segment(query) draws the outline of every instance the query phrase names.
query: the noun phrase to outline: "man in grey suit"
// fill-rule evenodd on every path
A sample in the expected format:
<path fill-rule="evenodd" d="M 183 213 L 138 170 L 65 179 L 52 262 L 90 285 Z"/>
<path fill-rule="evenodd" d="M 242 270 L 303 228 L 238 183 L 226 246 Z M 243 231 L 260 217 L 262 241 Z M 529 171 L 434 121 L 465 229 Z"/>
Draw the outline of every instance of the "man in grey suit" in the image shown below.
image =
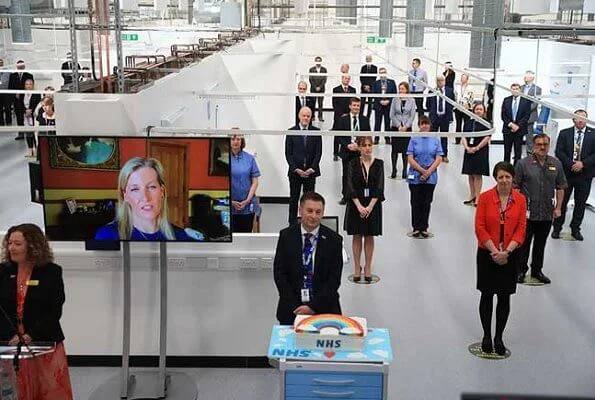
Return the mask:
<path fill-rule="evenodd" d="M 409 71 L 408 81 L 409 80 L 410 93 L 415 94 L 422 94 L 427 86 L 428 80 L 426 71 L 425 71 L 420 68 L 421 62 L 420 58 L 414 58 L 412 61 L 412 65 L 413 69 Z M 418 117 L 424 116 L 424 106 L 423 108 L 424 98 L 422 97 L 414 97 L 417 109 Z"/>
<path fill-rule="evenodd" d="M 526 139 L 526 149 L 527 155 L 532 154 L 533 147 L 534 129 L 534 125 L 538 118 L 538 103 L 535 102 L 531 102 L 531 113 L 528 122 Z M 528 96 L 535 97 L 539 98 L 542 93 L 542 89 L 534 83 L 535 78 L 535 74 L 533 71 L 527 70 L 524 79 L 525 84 L 521 86 L 521 90 L 523 94 Z"/>

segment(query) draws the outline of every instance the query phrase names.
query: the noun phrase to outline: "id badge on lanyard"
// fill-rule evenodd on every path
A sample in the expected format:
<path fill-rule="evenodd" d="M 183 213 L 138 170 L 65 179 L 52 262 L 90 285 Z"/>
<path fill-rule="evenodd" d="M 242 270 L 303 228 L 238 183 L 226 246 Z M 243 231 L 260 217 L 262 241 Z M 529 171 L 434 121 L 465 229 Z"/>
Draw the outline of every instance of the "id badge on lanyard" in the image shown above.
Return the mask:
<path fill-rule="evenodd" d="M 313 263 L 313 258 L 317 243 L 317 239 L 315 237 L 308 253 L 309 254 L 304 254 L 302 257 L 304 273 L 303 278 L 303 287 L 301 290 L 301 299 L 302 303 L 309 303 L 311 300 L 312 283 L 314 266 Z M 312 262 L 312 270 L 308 272 L 308 265 Z M 310 283 L 309 280 L 309 273 L 310 275 Z"/>
<path fill-rule="evenodd" d="M 309 303 L 310 301 L 310 290 L 305 288 L 301 289 L 301 299 L 302 303 Z"/>
<path fill-rule="evenodd" d="M 361 164 L 362 170 L 362 175 L 366 186 L 363 191 L 363 195 L 365 198 L 369 198 L 370 196 L 370 190 L 368 186 L 368 173 L 365 168 L 364 164 L 363 163 Z"/>

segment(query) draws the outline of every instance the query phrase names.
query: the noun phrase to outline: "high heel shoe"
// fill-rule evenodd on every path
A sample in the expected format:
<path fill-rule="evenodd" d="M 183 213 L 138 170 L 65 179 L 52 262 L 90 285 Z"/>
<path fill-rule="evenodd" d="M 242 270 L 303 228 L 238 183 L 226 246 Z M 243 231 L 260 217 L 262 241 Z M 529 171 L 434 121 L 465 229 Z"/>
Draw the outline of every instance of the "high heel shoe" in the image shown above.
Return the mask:
<path fill-rule="evenodd" d="M 360 267 L 355 269 L 357 270 L 357 272 L 358 270 L 360 275 L 355 275 L 355 272 L 353 276 L 353 281 L 356 282 L 360 282 L 361 280 L 361 272 L 362 268 Z"/>
<path fill-rule="evenodd" d="M 497 355 L 504 356 L 506 353 L 506 348 L 503 342 L 502 338 L 498 337 L 494 337 L 494 349 Z"/>
<path fill-rule="evenodd" d="M 473 205 L 475 202 L 476 197 L 475 199 L 475 197 L 473 198 L 472 199 L 463 201 L 463 204 L 466 205 Z"/>
<path fill-rule="evenodd" d="M 373 278 L 371 277 L 373 276 L 365 276 L 364 278 L 367 283 L 371 283 Z"/>

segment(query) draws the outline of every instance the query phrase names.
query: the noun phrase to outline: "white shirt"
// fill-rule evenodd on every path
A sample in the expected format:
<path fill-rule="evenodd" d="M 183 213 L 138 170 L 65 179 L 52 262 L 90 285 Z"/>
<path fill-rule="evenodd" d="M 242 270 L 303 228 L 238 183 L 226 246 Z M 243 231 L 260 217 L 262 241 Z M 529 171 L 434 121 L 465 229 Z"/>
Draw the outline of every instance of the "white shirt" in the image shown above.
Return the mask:
<path fill-rule="evenodd" d="M 305 235 L 310 232 L 313 236 L 313 238 L 316 238 L 316 242 L 313 243 L 313 251 L 312 256 L 313 264 L 313 272 L 315 268 L 315 261 L 314 263 L 317 248 L 320 225 L 316 227 L 313 231 L 309 232 L 305 229 L 303 225 L 300 225 L 301 233 L 302 248 L 302 252 L 303 254 L 303 250 L 305 241 Z"/>

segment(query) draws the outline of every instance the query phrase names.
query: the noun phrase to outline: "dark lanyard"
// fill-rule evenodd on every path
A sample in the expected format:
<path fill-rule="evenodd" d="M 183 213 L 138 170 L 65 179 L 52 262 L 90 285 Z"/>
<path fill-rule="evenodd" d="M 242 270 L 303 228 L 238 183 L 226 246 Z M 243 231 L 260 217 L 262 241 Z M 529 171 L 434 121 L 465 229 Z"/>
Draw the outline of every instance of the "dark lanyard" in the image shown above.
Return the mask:
<path fill-rule="evenodd" d="M 368 173 L 365 168 L 363 161 L 361 162 L 362 172 L 363 178 L 365 182 L 365 186 L 368 187 Z M 371 168 L 371 165 L 370 166 Z"/>
<path fill-rule="evenodd" d="M 502 208 L 502 204 L 499 200 L 500 218 L 500 236 L 499 240 L 500 250 L 502 250 L 504 243 L 504 228 L 506 212 L 511 204 L 512 198 L 511 194 L 509 194 L 506 206 L 504 210 Z"/>

